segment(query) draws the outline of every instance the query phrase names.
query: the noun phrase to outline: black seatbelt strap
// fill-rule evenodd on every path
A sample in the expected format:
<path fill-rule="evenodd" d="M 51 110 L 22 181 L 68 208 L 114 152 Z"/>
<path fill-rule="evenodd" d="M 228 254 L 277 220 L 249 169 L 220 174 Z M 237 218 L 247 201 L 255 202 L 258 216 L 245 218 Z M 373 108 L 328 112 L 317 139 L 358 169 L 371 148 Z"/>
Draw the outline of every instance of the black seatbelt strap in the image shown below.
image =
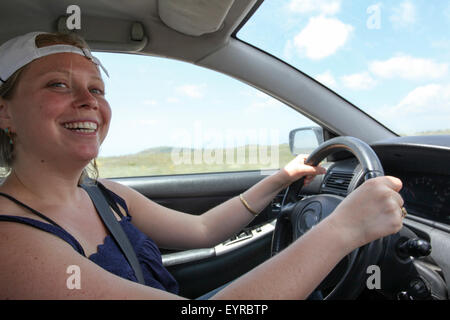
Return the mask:
<path fill-rule="evenodd" d="M 145 284 L 143 274 L 135 252 L 127 236 L 120 225 L 107 202 L 104 195 L 96 184 L 93 181 L 92 184 L 81 184 L 80 186 L 87 192 L 94 204 L 102 220 L 128 261 L 134 271 L 136 278 L 140 284 Z"/>

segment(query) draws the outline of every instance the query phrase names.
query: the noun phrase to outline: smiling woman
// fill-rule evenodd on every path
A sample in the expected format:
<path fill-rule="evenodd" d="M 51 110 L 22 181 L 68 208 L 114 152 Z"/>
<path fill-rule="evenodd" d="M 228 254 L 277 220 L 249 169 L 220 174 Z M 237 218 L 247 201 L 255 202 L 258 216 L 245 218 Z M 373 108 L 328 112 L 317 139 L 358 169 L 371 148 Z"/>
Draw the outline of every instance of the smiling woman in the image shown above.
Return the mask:
<path fill-rule="evenodd" d="M 25 52 L 25 56 L 20 52 L 14 52 L 16 57 L 8 56 L 8 50 L 1 59 L 10 61 L 10 69 L 3 69 L 1 75 L 3 84 L 0 88 L 0 97 L 8 102 L 17 95 L 21 96 L 24 101 L 20 101 L 18 106 L 7 108 L 2 105 L 1 114 L 1 126 L 8 129 L 0 131 L 0 153 L 3 170 L 8 173 L 14 160 L 14 155 L 21 150 L 14 150 L 14 140 L 18 138 L 19 127 L 13 125 L 15 117 L 18 124 L 27 122 L 21 117 L 26 114 L 35 121 L 39 117 L 34 117 L 31 112 L 35 109 L 30 108 L 29 112 L 21 112 L 21 108 L 28 107 L 28 99 L 24 92 L 30 92 L 31 88 L 20 88 L 19 81 L 30 86 L 31 82 L 26 81 L 26 77 L 34 77 L 33 71 L 39 72 L 40 82 L 50 90 L 48 92 L 56 91 L 75 94 L 74 90 L 69 91 L 68 83 L 73 81 L 71 77 L 76 71 L 75 59 L 60 60 L 58 67 L 54 69 L 54 62 L 45 57 L 50 54 L 56 54 L 67 57 L 67 53 L 74 52 L 75 48 L 79 48 L 78 55 L 86 56 L 100 66 L 99 61 L 92 57 L 89 52 L 82 48 L 87 48 L 87 44 L 82 38 L 72 34 L 51 34 L 33 33 L 23 37 L 22 43 L 11 43 L 15 47 L 26 46 L 31 47 L 33 54 Z M 61 126 L 75 133 L 86 135 L 97 135 L 100 120 L 77 116 L 79 119 L 58 120 Z M 103 97 L 104 85 L 97 68 L 93 73 L 96 83 L 91 84 L 91 91 Z M 42 70 L 35 71 L 32 65 L 26 64 L 37 58 L 41 58 L 41 66 L 47 62 L 48 73 Z M 57 110 L 50 106 L 51 96 L 43 96 L 44 105 L 49 105 L 46 115 Z M 106 135 L 109 119 L 104 124 L 103 135 L 99 142 L 99 146 Z M 93 101 L 84 101 L 85 105 L 91 103 L 98 106 L 98 100 Z M 35 47 L 28 39 L 30 35 L 35 42 Z M 95 161 L 93 161 L 94 175 L 97 171 Z M 42 139 L 43 137 L 35 132 L 30 133 Z M 109 111 L 105 113 L 106 119 L 110 118 Z M 29 130 L 19 133 L 20 138 Z M 84 62 L 80 56 L 79 62 Z M 87 175 L 86 169 L 82 175 Z M 47 160 L 41 159 L 42 163 Z M 42 126 L 39 128 L 41 134 Z"/>

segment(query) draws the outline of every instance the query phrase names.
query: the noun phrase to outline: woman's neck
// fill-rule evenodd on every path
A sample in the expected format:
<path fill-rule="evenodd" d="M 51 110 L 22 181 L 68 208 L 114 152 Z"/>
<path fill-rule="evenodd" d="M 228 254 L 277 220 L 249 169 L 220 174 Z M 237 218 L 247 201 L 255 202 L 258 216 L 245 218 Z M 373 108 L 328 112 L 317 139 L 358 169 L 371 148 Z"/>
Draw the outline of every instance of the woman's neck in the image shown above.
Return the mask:
<path fill-rule="evenodd" d="M 72 202 L 79 192 L 78 183 L 84 167 L 74 168 L 69 168 L 65 167 L 65 171 L 59 168 L 51 167 L 45 163 L 41 163 L 38 165 L 32 165 L 28 163 L 24 163 L 17 161 L 14 165 L 12 170 L 2 186 L 2 189 L 16 193 L 20 193 L 22 197 L 39 199 L 44 202 L 51 203 Z"/>

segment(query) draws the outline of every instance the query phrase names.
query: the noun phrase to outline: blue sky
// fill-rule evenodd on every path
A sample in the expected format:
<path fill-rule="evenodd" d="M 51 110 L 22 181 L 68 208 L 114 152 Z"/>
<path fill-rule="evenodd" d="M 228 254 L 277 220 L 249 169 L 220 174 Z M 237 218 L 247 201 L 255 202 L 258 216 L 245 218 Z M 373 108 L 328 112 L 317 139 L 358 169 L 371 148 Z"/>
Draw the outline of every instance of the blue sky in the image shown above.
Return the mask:
<path fill-rule="evenodd" d="M 261 7 L 238 35 L 241 39 L 250 42 L 279 57 L 326 85 L 397 132 L 403 134 L 412 134 L 422 131 L 450 128 L 450 1 L 443 0 L 370 1 L 364 0 L 281 0 L 264 2 Z"/>
<path fill-rule="evenodd" d="M 238 34 L 238 38 L 250 43 L 286 61 L 324 84 L 398 133 L 409 134 L 427 130 L 450 129 L 450 1 L 444 0 L 366 1 L 360 0 L 266 0 Z M 238 81 L 212 71 L 173 60 L 151 57 L 96 53 L 111 75 L 111 79 L 106 79 L 107 97 L 113 109 L 113 119 L 109 136 L 102 147 L 101 155 L 112 155 L 137 152 L 150 147 L 165 145 L 217 147 L 229 135 L 233 138 L 247 136 L 245 143 L 251 143 L 255 134 L 259 143 L 286 142 L 290 129 L 313 124 L 312 122 L 277 101 Z M 226 111 L 218 114 L 218 107 Z"/>

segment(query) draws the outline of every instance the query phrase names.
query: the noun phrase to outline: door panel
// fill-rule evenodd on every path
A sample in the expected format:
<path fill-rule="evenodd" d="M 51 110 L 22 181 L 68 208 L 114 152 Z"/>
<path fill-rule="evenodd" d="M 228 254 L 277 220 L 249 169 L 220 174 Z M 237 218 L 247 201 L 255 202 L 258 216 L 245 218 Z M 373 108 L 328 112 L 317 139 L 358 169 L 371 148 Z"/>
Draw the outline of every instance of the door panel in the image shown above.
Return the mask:
<path fill-rule="evenodd" d="M 116 178 L 112 180 L 128 186 L 136 190 L 150 199 L 169 208 L 192 214 L 199 215 L 229 199 L 240 194 L 267 176 L 261 174 L 261 171 L 246 171 L 245 172 L 213 173 L 163 176 L 127 178 Z M 253 220 L 249 227 L 260 225 L 275 218 L 277 211 L 278 205 L 281 201 L 281 195 L 269 206 L 260 213 L 257 218 Z"/>
<path fill-rule="evenodd" d="M 195 262 L 168 267 L 168 269 L 178 281 L 180 285 L 180 295 L 185 297 L 194 299 L 216 288 L 237 278 L 263 262 L 270 257 L 271 235 L 270 233 L 259 240 L 220 256 L 216 256 Z"/>

